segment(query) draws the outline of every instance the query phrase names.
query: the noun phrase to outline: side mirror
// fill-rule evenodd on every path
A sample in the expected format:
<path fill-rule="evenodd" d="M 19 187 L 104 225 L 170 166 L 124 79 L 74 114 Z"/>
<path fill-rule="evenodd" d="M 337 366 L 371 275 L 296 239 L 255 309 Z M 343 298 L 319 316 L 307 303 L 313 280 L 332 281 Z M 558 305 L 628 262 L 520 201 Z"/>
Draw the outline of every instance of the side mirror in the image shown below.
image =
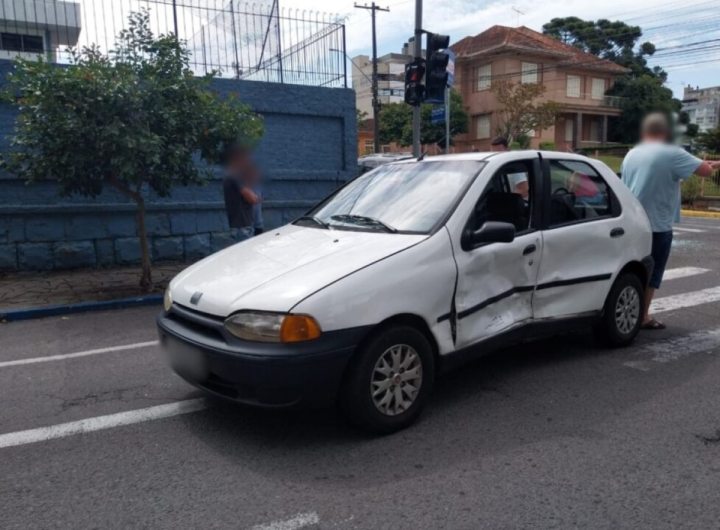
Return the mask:
<path fill-rule="evenodd" d="M 477 231 L 467 231 L 463 238 L 463 249 L 474 249 L 483 244 L 490 243 L 508 243 L 514 241 L 516 230 L 514 225 L 510 223 L 494 221 L 486 221 Z"/>

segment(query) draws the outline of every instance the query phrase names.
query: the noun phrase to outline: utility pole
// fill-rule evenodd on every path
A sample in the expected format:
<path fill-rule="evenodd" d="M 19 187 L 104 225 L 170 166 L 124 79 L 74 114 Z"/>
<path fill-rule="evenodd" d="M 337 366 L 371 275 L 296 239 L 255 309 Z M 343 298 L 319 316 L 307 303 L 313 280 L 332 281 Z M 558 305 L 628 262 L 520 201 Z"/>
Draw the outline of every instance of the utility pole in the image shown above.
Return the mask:
<path fill-rule="evenodd" d="M 422 60 L 422 0 L 416 0 L 415 17 L 414 48 L 414 55 L 416 60 Z M 421 106 L 413 106 L 413 120 L 412 124 L 413 148 L 413 155 L 418 158 L 421 153 L 420 133 L 421 123 Z"/>
<path fill-rule="evenodd" d="M 372 81 L 372 101 L 374 129 L 374 149 L 375 153 L 380 152 L 379 124 L 380 104 L 378 94 L 377 50 L 376 33 L 376 11 L 382 11 L 389 12 L 389 8 L 382 8 L 376 5 L 374 1 L 369 5 L 361 5 L 355 4 L 354 8 L 367 9 L 371 11 L 372 31 L 373 62 Z"/>

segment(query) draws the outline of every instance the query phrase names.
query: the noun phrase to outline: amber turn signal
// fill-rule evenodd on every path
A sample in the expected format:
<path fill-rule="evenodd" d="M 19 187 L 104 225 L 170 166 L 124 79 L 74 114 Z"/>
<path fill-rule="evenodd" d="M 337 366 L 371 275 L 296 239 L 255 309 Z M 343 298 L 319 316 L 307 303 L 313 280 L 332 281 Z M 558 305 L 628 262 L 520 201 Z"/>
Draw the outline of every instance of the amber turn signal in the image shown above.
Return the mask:
<path fill-rule="evenodd" d="M 281 342 L 286 343 L 298 342 L 312 340 L 320 337 L 321 333 L 320 327 L 313 317 L 305 315 L 287 315 L 283 320 L 280 331 L 280 338 Z"/>

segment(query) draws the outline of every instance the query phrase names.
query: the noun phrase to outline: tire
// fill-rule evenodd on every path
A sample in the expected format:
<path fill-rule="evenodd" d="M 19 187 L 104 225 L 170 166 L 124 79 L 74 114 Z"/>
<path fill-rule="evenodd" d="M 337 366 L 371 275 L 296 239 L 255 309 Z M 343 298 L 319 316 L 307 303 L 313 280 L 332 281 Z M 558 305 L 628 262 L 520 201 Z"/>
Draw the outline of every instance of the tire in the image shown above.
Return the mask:
<path fill-rule="evenodd" d="M 349 365 L 340 393 L 340 405 L 347 418 L 358 427 L 374 433 L 387 434 L 406 428 L 418 418 L 432 390 L 434 378 L 434 358 L 431 345 L 425 335 L 414 327 L 405 325 L 388 327 L 380 330 L 361 347 Z M 373 391 L 378 392 L 374 398 Z"/>
<path fill-rule="evenodd" d="M 623 273 L 616 280 L 606 300 L 601 319 L 595 329 L 596 337 L 605 344 L 612 347 L 623 347 L 632 343 L 637 335 L 641 327 L 645 292 L 643 284 L 638 276 L 632 273 Z"/>

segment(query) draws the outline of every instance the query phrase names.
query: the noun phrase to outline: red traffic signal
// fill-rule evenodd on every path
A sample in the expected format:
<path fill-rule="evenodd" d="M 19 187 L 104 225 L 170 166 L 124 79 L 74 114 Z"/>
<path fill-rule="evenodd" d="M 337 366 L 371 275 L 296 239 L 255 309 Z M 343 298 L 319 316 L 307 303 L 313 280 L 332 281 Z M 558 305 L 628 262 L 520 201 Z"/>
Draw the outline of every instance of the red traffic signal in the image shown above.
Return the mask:
<path fill-rule="evenodd" d="M 417 59 L 405 65 L 405 102 L 410 105 L 414 106 L 418 106 L 424 101 L 425 87 L 423 84 L 423 80 L 425 73 L 425 62 L 421 59 Z"/>

